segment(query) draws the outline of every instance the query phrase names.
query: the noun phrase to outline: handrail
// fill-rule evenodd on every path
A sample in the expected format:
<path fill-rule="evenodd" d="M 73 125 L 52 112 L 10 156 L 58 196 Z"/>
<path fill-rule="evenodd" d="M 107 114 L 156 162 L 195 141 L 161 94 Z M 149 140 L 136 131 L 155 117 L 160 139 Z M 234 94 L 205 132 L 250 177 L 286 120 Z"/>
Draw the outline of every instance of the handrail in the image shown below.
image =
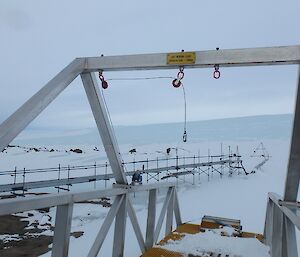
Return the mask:
<path fill-rule="evenodd" d="M 115 196 L 115 199 L 89 252 L 88 257 L 96 257 L 106 237 L 108 231 L 115 218 L 115 230 L 113 248 L 113 256 L 123 256 L 124 244 L 120 244 L 120 239 L 125 240 L 126 224 L 127 213 L 134 228 L 134 232 L 142 252 L 144 252 L 155 244 L 160 233 L 164 218 L 166 218 L 166 233 L 172 231 L 174 215 L 177 226 L 182 224 L 180 213 L 178 198 L 176 190 L 175 183 L 160 183 L 158 184 L 152 184 L 137 186 L 115 184 L 112 189 L 87 191 L 78 193 L 65 193 L 35 196 L 25 197 L 26 198 L 5 199 L 0 201 L 0 216 L 26 211 L 57 206 L 56 213 L 55 226 L 52 251 L 52 257 L 67 257 L 68 253 L 70 233 L 74 203 L 78 203 L 84 201 L 101 198 Z M 156 226 L 155 225 L 155 215 L 148 215 L 146 237 L 144 237 L 137 219 L 136 214 L 129 196 L 131 192 L 149 191 L 149 197 L 148 212 L 152 213 L 157 203 L 156 198 L 157 190 L 161 188 L 168 188 L 168 193 L 163 205 L 168 207 L 161 210 Z M 155 226 L 155 230 L 150 228 Z"/>
<path fill-rule="evenodd" d="M 232 158 L 237 159 L 243 157 L 239 155 L 218 155 L 212 156 L 214 155 L 210 156 L 192 156 L 182 157 L 162 158 L 150 159 L 142 160 L 130 161 L 126 162 L 122 162 L 123 165 L 137 164 L 142 163 L 156 163 L 158 160 L 159 162 L 166 161 L 175 161 L 186 160 L 184 161 L 205 158 L 218 158 L 222 157 L 222 160 L 219 160 L 220 162 L 225 161 Z M 79 165 L 72 165 L 55 167 L 45 168 L 38 168 L 26 169 L 26 173 L 52 172 L 62 171 L 73 170 L 83 170 L 88 169 L 99 168 L 110 167 L 110 164 L 106 162 L 106 163 L 97 164 Z M 25 169 L 16 169 L 12 170 L 0 170 L 0 176 L 4 175 L 8 175 L 23 174 L 24 170 Z M 204 163 L 212 163 L 215 161 L 208 161 Z"/>
<path fill-rule="evenodd" d="M 283 204 L 285 203 L 279 195 L 275 193 L 268 193 L 268 203 L 267 207 L 265 225 L 264 232 L 265 242 L 270 248 L 270 252 L 272 257 L 293 257 L 298 256 L 298 252 L 296 239 L 295 226 L 300 230 L 300 217 L 297 211 L 299 209 L 298 202 L 293 203 L 292 205 L 290 201 L 287 205 Z"/>

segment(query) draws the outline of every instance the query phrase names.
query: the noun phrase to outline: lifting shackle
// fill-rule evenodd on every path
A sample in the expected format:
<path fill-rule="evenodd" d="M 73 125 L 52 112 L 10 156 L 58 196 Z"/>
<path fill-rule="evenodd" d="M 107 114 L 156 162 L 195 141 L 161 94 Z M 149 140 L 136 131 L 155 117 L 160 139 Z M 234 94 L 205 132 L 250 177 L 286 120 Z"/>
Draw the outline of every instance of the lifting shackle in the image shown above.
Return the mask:
<path fill-rule="evenodd" d="M 103 71 L 99 71 L 99 78 L 101 82 L 101 85 L 103 89 L 107 89 L 108 88 L 108 84 L 104 77 L 102 73 L 103 73 Z"/>
<path fill-rule="evenodd" d="M 214 66 L 215 71 L 213 72 L 213 76 L 215 79 L 219 79 L 220 77 L 219 65 L 217 64 L 215 65 Z"/>
<path fill-rule="evenodd" d="M 180 87 L 182 83 L 181 82 L 181 81 L 184 77 L 184 71 L 183 73 L 184 67 L 180 67 L 179 70 L 178 75 L 177 73 L 177 78 L 175 78 L 172 82 L 173 87 L 178 88 Z"/>

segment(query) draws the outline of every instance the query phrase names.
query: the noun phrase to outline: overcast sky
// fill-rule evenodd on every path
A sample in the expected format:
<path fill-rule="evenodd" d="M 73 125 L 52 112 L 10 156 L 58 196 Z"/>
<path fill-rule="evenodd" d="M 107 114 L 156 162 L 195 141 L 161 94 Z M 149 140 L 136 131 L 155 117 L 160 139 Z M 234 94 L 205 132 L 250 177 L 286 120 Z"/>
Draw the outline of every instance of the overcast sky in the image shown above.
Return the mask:
<path fill-rule="evenodd" d="M 70 62 L 76 57 L 84 56 L 113 55 L 166 52 L 197 50 L 223 49 L 289 45 L 300 44 L 300 34 L 298 26 L 300 22 L 300 0 L 281 0 L 223 1 L 143 1 L 139 0 L 111 1 L 89 0 L 85 1 L 65 0 L 0 0 L 0 123 L 2 122 Z M 290 113 L 293 111 L 296 86 L 297 66 L 277 66 L 275 67 L 231 68 L 221 68 L 221 77 L 218 81 L 212 78 L 212 69 L 186 70 L 184 81 L 187 97 L 187 120 L 199 120 L 265 114 Z M 105 94 L 114 125 L 121 125 L 179 121 L 183 120 L 183 103 L 182 90 L 172 88 L 170 79 L 150 81 L 111 81 Z M 85 128 L 94 126 L 93 118 L 80 80 L 76 79 L 30 126 L 72 128 Z M 105 74 L 105 78 L 156 76 L 176 76 L 176 70 L 164 71 L 122 73 L 118 72 Z"/>

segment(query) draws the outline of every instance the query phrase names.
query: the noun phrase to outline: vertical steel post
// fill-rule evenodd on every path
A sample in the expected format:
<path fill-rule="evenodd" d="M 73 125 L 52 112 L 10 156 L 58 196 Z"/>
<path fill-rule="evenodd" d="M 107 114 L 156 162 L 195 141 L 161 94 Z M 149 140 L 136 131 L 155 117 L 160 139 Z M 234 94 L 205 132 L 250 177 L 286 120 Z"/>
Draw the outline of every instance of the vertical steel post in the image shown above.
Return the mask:
<path fill-rule="evenodd" d="M 52 257 L 66 257 L 68 256 L 69 244 L 70 235 L 72 218 L 73 206 L 73 204 L 69 204 L 65 205 L 61 205 L 57 206 L 56 214 L 55 227 L 53 240 Z"/>
<path fill-rule="evenodd" d="M 105 166 L 105 173 L 106 177 L 105 182 L 105 190 L 107 187 L 107 171 L 108 165 L 106 161 Z"/>
<path fill-rule="evenodd" d="M 24 189 L 25 185 L 25 179 L 26 171 L 24 167 L 23 172 L 23 195 L 24 197 L 25 189 L 25 187 Z"/>
<path fill-rule="evenodd" d="M 265 223 L 264 232 L 264 240 L 265 244 L 269 246 L 271 249 L 272 245 L 272 241 L 273 225 L 273 211 L 275 207 L 274 204 L 270 198 L 268 198 L 266 213 Z"/>
<path fill-rule="evenodd" d="M 127 199 L 128 195 L 123 195 L 125 196 L 123 199 L 118 211 L 116 215 L 115 222 L 114 236 L 113 247 L 112 257 L 123 257 L 124 252 L 125 238 L 126 225 L 127 213 Z"/>
<path fill-rule="evenodd" d="M 198 171 L 198 183 L 200 183 L 200 160 L 201 162 L 200 155 L 200 148 L 198 151 L 198 164 L 199 162 Z"/>
<path fill-rule="evenodd" d="M 96 165 L 96 161 L 94 164 L 94 174 L 95 178 L 94 185 L 94 189 L 96 189 L 96 174 L 97 176 L 96 172 L 97 174 L 96 167 L 97 169 Z"/>
<path fill-rule="evenodd" d="M 181 225 L 182 223 L 181 215 L 180 210 L 178 196 L 176 188 L 174 188 L 174 210 L 175 218 L 177 226 Z"/>
<path fill-rule="evenodd" d="M 149 162 L 147 157 L 147 160 L 146 165 L 148 171 L 149 168 Z M 149 174 L 147 170 L 147 184 L 149 181 Z"/>
<path fill-rule="evenodd" d="M 299 67 L 298 77 L 297 94 L 295 108 L 294 119 L 293 130 L 291 142 L 289 159 L 287 175 L 285 185 L 284 201 L 296 201 L 298 193 L 299 188 L 300 174 L 300 65 Z"/>
<path fill-rule="evenodd" d="M 169 201 L 167 209 L 166 220 L 166 225 L 165 236 L 169 235 L 172 231 L 173 225 L 173 220 L 174 204 L 174 188 L 172 188 L 170 201 Z"/>
<path fill-rule="evenodd" d="M 282 257 L 282 249 L 283 229 L 283 214 L 281 210 L 275 205 L 273 205 L 273 210 L 272 235 L 272 239 L 271 256 L 274 257 Z"/>
<path fill-rule="evenodd" d="M 68 165 L 67 173 L 68 185 L 67 183 L 68 189 L 69 191 L 70 185 L 69 181 L 70 175 L 70 165 Z"/>
<path fill-rule="evenodd" d="M 285 257 L 291 257 L 298 256 L 297 243 L 295 229 L 295 225 L 285 216 L 284 215 L 283 228 L 283 233 L 282 252 L 282 256 Z"/>
<path fill-rule="evenodd" d="M 156 204 L 157 190 L 155 189 L 153 189 L 149 191 L 148 208 L 147 224 L 146 233 L 146 238 L 145 242 L 146 248 L 147 249 L 151 248 L 154 244 L 155 243 L 154 240 L 155 222 L 156 218 Z"/>
<path fill-rule="evenodd" d="M 16 184 L 17 172 L 17 167 L 15 165 L 14 176 L 14 184 Z"/>
<path fill-rule="evenodd" d="M 168 190 L 161 212 L 159 216 L 158 221 L 155 228 L 154 238 L 154 242 L 156 243 L 158 239 L 161 229 L 162 225 L 166 212 L 168 205 L 172 195 L 172 190 L 171 186 Z"/>
<path fill-rule="evenodd" d="M 58 166 L 58 180 L 60 180 L 60 163 Z M 59 184 L 57 188 L 59 194 L 60 191 L 60 187 Z"/>

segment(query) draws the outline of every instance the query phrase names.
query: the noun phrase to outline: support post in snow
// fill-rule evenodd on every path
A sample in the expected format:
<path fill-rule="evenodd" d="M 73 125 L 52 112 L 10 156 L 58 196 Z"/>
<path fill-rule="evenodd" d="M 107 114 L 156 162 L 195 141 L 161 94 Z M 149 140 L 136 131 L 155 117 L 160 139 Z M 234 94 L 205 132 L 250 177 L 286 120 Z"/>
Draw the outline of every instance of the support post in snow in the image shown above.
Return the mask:
<path fill-rule="evenodd" d="M 151 189 L 153 190 L 149 190 L 148 209 L 147 223 L 146 234 L 146 239 L 145 241 L 146 249 L 150 249 L 154 244 L 155 243 L 154 240 L 155 222 L 156 218 L 156 206 L 157 190 L 155 189 Z"/>
<path fill-rule="evenodd" d="M 169 235 L 172 231 L 173 225 L 173 219 L 174 205 L 174 201 L 175 191 L 174 193 L 175 188 L 172 188 L 171 195 L 167 208 L 166 221 L 166 225 L 165 236 Z"/>
<path fill-rule="evenodd" d="M 114 236 L 112 257 L 123 257 L 125 241 L 126 222 L 127 216 L 127 199 L 128 195 L 126 194 L 125 194 L 118 211 L 116 215 L 115 222 Z"/>
<path fill-rule="evenodd" d="M 25 178 L 26 174 L 26 170 L 24 167 L 23 172 L 23 188 L 22 186 L 23 190 L 23 197 L 25 193 Z"/>
<path fill-rule="evenodd" d="M 71 226 L 73 209 L 73 205 L 74 204 L 70 203 L 69 204 L 57 206 L 56 213 L 55 227 L 53 240 L 52 257 L 67 257 L 68 255 L 69 245 Z"/>

